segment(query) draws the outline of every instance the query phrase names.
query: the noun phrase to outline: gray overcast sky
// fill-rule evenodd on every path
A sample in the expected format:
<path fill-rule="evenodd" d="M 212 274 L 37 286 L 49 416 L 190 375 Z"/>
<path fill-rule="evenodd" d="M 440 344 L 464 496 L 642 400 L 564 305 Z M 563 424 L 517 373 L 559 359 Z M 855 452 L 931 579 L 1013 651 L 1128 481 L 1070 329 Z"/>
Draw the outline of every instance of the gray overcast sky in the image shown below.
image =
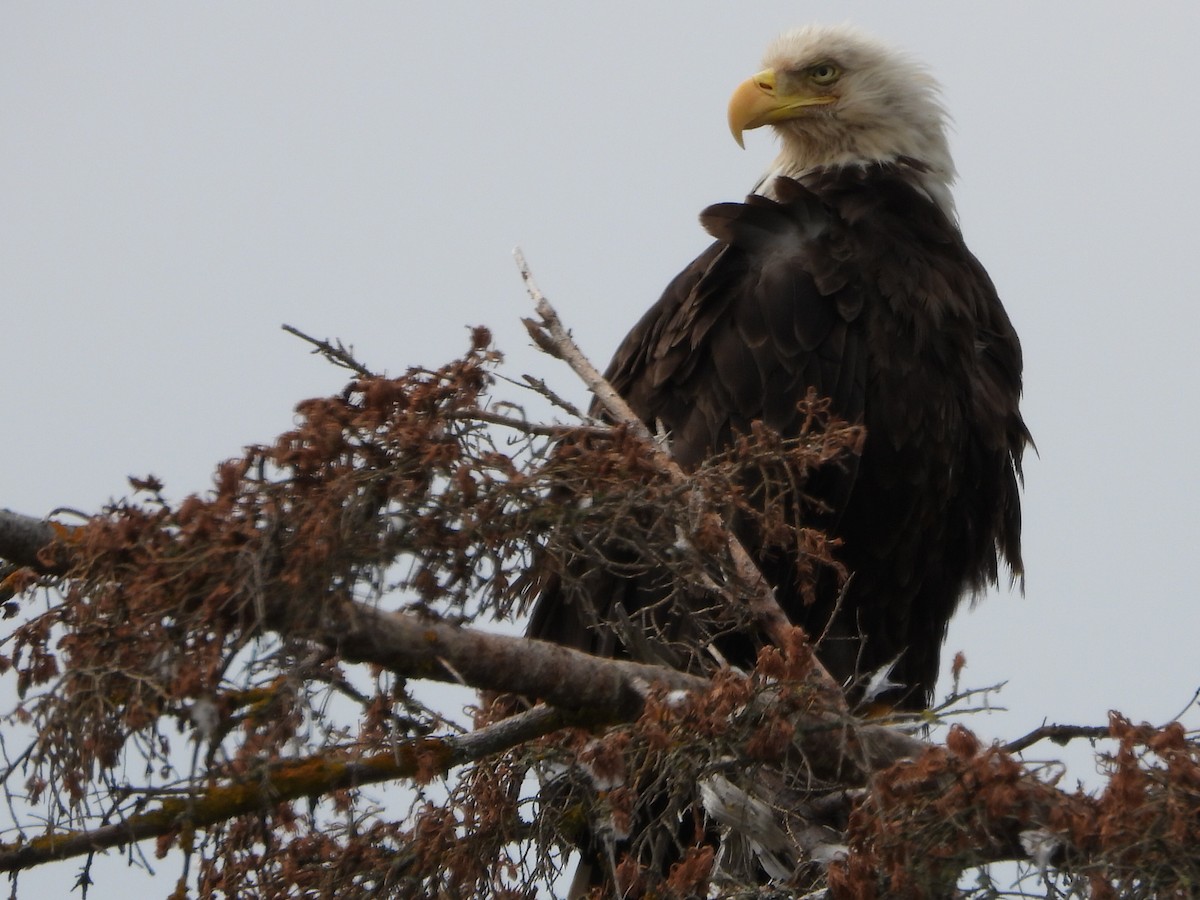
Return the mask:
<path fill-rule="evenodd" d="M 1026 348 L 1026 415 L 1041 453 L 1028 461 L 1025 512 L 1027 592 L 996 595 L 954 621 L 947 649 L 966 651 L 970 685 L 1009 680 L 1001 699 L 1010 712 L 971 722 L 983 735 L 1013 737 L 1045 720 L 1101 724 L 1109 707 L 1157 722 L 1177 711 L 1200 683 L 1195 648 L 1200 619 L 1195 593 L 1200 310 L 1195 214 L 1200 198 L 1198 4 L 1058 3 L 609 2 L 587 6 L 550 1 L 515 3 L 4 4 L 0 13 L 0 302 L 5 310 L 0 505 L 37 515 L 61 505 L 90 509 L 126 492 L 125 475 L 157 473 L 176 497 L 205 488 L 214 463 L 289 426 L 298 399 L 338 391 L 344 379 L 278 328 L 283 322 L 352 343 L 367 364 L 390 371 L 443 362 L 466 347 L 465 324 L 490 324 L 515 373 L 535 372 L 582 400 L 570 374 L 531 349 L 517 319 L 529 310 L 509 252 L 521 244 L 542 286 L 599 363 L 680 268 L 707 243 L 695 216 L 708 203 L 743 196 L 775 153 L 767 132 L 752 132 L 741 152 L 725 130 L 725 100 L 777 32 L 799 23 L 849 20 L 923 58 L 941 81 L 956 124 L 957 204 L 967 240 L 994 277 Z"/>

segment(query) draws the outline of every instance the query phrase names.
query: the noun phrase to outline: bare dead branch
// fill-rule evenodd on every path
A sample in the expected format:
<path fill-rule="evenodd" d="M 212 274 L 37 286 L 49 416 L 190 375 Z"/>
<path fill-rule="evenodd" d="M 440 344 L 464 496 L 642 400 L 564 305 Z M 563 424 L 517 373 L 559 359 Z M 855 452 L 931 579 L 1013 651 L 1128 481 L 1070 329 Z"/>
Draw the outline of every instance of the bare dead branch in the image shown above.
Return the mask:
<path fill-rule="evenodd" d="M 579 424 L 559 425 L 545 425 L 483 409 L 470 409 L 448 413 L 447 418 L 459 420 L 484 422 L 505 427 L 524 434 L 556 438 L 572 435 L 594 435 L 601 436 L 611 432 L 611 427 L 600 425 L 592 426 Z"/>
<path fill-rule="evenodd" d="M 644 441 L 660 469 L 677 485 L 690 485 L 688 476 L 626 402 L 582 352 L 562 323 L 556 311 L 536 284 L 524 256 L 519 249 L 514 252 L 518 267 L 541 321 L 524 320 L 537 345 L 550 354 L 566 362 L 583 381 L 609 416 Z M 698 497 L 697 509 L 703 509 L 702 526 L 723 533 L 739 580 L 753 588 L 748 604 L 752 618 L 777 646 L 785 646 L 795 627 L 779 605 L 772 589 L 743 545 L 729 530 L 720 516 L 713 508 L 710 498 Z M 830 696 L 844 699 L 839 686 L 819 662 L 814 660 L 815 667 Z"/>
<path fill-rule="evenodd" d="M 561 396 L 556 392 L 542 379 L 527 375 L 523 375 L 524 384 L 547 399 L 555 406 L 562 409 L 574 418 L 584 421 L 588 418 L 577 406 Z"/>
<path fill-rule="evenodd" d="M 1043 739 L 1047 739 L 1060 746 L 1064 746 L 1072 740 L 1079 739 L 1097 740 L 1109 737 L 1111 733 L 1109 726 L 1083 726 L 1051 724 L 1038 727 L 1022 737 L 1003 745 L 1004 751 L 1008 753 L 1019 753 Z"/>
<path fill-rule="evenodd" d="M 314 346 L 313 352 L 322 356 L 339 367 L 348 369 L 363 377 L 374 377 L 374 373 L 354 357 L 351 349 L 344 346 L 339 342 L 335 344 L 325 340 L 317 339 L 288 324 L 283 324 L 281 329 Z"/>
<path fill-rule="evenodd" d="M 373 663 L 403 676 L 427 678 L 476 688 L 538 697 L 557 707 L 593 711 L 600 719 L 636 715 L 651 685 L 680 690 L 699 690 L 708 686 L 708 680 L 664 667 L 600 658 L 544 641 L 489 633 L 410 615 L 385 612 L 361 603 L 347 605 L 345 615 L 324 623 L 318 637 L 348 661 Z"/>

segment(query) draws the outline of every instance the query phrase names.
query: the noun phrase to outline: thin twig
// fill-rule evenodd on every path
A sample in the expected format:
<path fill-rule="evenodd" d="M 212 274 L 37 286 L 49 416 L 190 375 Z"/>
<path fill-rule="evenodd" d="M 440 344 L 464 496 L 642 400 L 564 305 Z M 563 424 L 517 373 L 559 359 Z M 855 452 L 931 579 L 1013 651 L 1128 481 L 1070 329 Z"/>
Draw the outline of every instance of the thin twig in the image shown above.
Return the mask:
<path fill-rule="evenodd" d="M 506 415 L 478 408 L 472 409 L 448 410 L 444 414 L 447 419 L 466 421 L 476 420 L 490 424 L 506 427 L 523 434 L 559 438 L 571 435 L 589 435 L 602 436 L 613 433 L 611 426 L 561 424 L 547 425 L 539 424 L 526 419 Z"/>
<path fill-rule="evenodd" d="M 971 688 L 964 691 L 957 691 L 949 695 L 939 704 L 929 710 L 930 715 L 937 717 L 944 712 L 952 712 L 956 713 L 967 712 L 972 710 L 956 710 L 950 709 L 956 704 L 973 697 L 983 695 L 985 699 L 992 694 L 998 694 L 1007 685 L 1007 681 L 1002 681 L 987 686 L 976 688 Z M 975 711 L 998 711 L 1004 709 L 990 704 Z"/>
<path fill-rule="evenodd" d="M 562 397 L 556 392 L 542 379 L 525 374 L 523 380 L 525 385 L 547 399 L 554 405 L 562 409 L 575 418 L 586 421 L 589 417 L 574 404 Z"/>
<path fill-rule="evenodd" d="M 1193 693 L 1187 704 L 1176 714 L 1172 717 L 1170 721 L 1180 721 L 1186 713 L 1192 706 L 1196 704 L 1198 699 L 1200 699 L 1200 688 L 1197 688 Z"/>
<path fill-rule="evenodd" d="M 281 329 L 313 345 L 315 349 L 311 352 L 320 354 L 336 365 L 348 369 L 365 378 L 370 377 L 375 377 L 375 373 L 354 358 L 351 349 L 347 348 L 339 341 L 335 344 L 325 340 L 317 339 L 288 324 L 283 324 Z"/>

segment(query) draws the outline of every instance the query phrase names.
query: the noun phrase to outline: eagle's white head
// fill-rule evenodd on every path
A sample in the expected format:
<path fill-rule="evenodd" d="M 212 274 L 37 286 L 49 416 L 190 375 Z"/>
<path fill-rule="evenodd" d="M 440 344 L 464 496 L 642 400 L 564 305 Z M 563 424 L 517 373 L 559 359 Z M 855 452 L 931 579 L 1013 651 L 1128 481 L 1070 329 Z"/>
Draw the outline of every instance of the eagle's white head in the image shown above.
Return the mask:
<path fill-rule="evenodd" d="M 812 25 L 784 33 L 770 45 L 764 57 L 764 69 L 738 86 L 729 104 L 729 125 L 740 145 L 744 131 L 770 124 L 782 139 L 781 152 L 761 186 L 768 190 L 772 175 L 800 176 L 816 168 L 888 162 L 904 157 L 919 161 L 927 170 L 920 178 L 921 187 L 953 219 L 953 202 L 949 188 L 956 176 L 946 137 L 948 115 L 940 101 L 938 85 L 925 68 L 903 52 L 871 38 L 849 25 L 824 26 Z"/>

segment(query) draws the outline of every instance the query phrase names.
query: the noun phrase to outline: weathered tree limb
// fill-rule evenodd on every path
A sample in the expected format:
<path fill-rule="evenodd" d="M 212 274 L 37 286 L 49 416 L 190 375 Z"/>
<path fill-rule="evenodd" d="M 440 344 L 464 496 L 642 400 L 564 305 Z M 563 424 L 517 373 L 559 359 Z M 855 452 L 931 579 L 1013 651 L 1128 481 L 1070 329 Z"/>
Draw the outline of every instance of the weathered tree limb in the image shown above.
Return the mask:
<path fill-rule="evenodd" d="M 348 661 L 373 663 L 405 677 L 426 678 L 475 688 L 532 696 L 566 709 L 590 710 L 602 717 L 634 717 L 641 708 L 648 690 L 652 685 L 678 690 L 699 690 L 708 687 L 709 680 L 660 666 L 600 658 L 542 640 L 496 634 L 401 613 L 391 613 L 356 602 L 347 604 L 344 618 L 339 614 L 320 625 L 316 637 Z"/>
<path fill-rule="evenodd" d="M 349 662 L 370 662 L 402 676 L 425 678 L 487 690 L 532 696 L 558 707 L 586 714 L 597 722 L 627 721 L 638 716 L 650 687 L 700 692 L 712 686 L 710 680 L 661 666 L 598 657 L 537 639 L 499 635 L 404 614 L 386 612 L 355 602 L 344 619 L 323 624 L 315 636 Z M 863 723 L 835 712 L 796 721 L 798 741 L 812 757 L 827 760 L 828 767 L 847 766 L 857 768 L 862 778 L 901 759 L 917 757 L 931 745 L 890 726 Z"/>
<path fill-rule="evenodd" d="M 453 767 L 484 758 L 575 723 L 571 715 L 544 705 L 458 737 L 429 737 L 397 743 L 394 749 L 360 758 L 324 753 L 273 765 L 244 779 L 216 784 L 190 797 L 175 796 L 161 800 L 156 808 L 132 815 L 118 823 L 87 830 L 53 832 L 22 841 L 0 845 L 0 872 L 12 872 L 129 843 L 170 834 L 184 827 L 201 828 L 293 800 L 396 779 L 417 777 L 427 779 L 445 774 Z"/>

